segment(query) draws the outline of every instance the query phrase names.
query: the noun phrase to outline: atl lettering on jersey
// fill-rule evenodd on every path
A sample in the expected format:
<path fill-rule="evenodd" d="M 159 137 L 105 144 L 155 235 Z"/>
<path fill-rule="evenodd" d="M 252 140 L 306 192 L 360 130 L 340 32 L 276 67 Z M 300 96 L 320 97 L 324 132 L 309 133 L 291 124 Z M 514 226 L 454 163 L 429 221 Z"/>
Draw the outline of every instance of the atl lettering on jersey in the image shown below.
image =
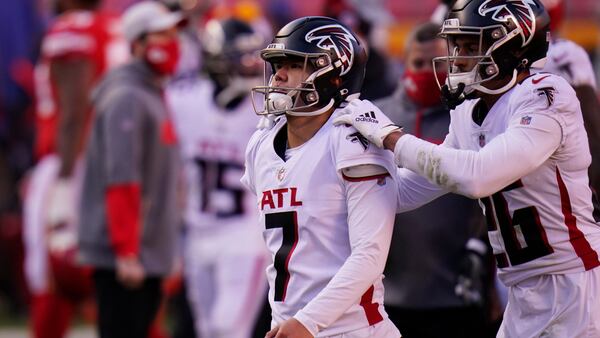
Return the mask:
<path fill-rule="evenodd" d="M 290 188 L 283 188 L 263 191 L 262 195 L 261 204 L 261 210 L 265 210 L 265 205 L 270 209 L 277 209 L 281 208 L 288 207 L 302 206 L 302 201 L 297 200 L 297 187 L 292 187 Z"/>

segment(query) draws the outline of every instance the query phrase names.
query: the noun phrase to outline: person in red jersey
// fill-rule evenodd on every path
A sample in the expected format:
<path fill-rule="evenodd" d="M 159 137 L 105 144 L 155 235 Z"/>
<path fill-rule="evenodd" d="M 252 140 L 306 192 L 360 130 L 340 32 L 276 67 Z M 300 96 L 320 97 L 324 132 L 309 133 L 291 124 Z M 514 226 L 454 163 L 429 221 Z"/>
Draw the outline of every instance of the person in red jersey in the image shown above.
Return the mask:
<path fill-rule="evenodd" d="M 59 14 L 49 28 L 42 41 L 40 61 L 35 69 L 36 115 L 36 133 L 35 154 L 38 161 L 32 172 L 24 200 L 24 226 L 26 255 L 25 268 L 28 286 L 32 294 L 32 326 L 35 337 L 62 337 L 66 331 L 75 305 L 91 294 L 91 283 L 88 271 L 75 264 L 77 220 L 76 213 L 78 189 L 81 174 L 78 168 L 92 113 L 89 98 L 92 88 L 109 67 L 126 59 L 128 52 L 120 32 L 119 17 L 98 11 L 100 0 L 57 0 L 54 5 Z"/>

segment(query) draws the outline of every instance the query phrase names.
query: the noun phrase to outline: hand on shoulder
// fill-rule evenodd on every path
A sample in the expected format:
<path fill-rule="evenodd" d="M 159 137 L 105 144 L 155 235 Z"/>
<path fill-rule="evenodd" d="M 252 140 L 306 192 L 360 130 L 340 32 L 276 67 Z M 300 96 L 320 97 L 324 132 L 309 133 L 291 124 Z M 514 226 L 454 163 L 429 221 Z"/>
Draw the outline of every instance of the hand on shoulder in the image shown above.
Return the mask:
<path fill-rule="evenodd" d="M 347 106 L 343 108 L 333 120 L 334 125 L 340 125 L 342 124 L 351 125 L 355 128 L 372 143 L 380 148 L 384 148 L 384 141 L 388 135 L 397 131 L 401 131 L 401 127 L 396 125 L 376 106 L 371 101 L 356 99 L 349 102 Z"/>

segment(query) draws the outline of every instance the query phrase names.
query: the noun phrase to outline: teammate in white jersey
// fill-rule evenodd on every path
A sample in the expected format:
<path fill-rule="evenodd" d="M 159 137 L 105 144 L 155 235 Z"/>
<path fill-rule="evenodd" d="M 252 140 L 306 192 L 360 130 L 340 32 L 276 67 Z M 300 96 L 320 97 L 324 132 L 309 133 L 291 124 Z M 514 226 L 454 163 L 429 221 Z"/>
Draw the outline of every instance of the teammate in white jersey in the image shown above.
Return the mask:
<path fill-rule="evenodd" d="M 574 91 L 563 78 L 548 73 L 530 74 L 529 67 L 543 60 L 547 50 L 548 15 L 538 0 L 457 0 L 443 25 L 441 34 L 448 42 L 448 56 L 436 59 L 448 63 L 448 77 L 442 91 L 444 98 L 453 108 L 449 132 L 443 144 L 438 146 L 403 133 L 368 101 L 352 101 L 346 114 L 337 119 L 336 123 L 352 124 L 374 143 L 394 151 L 397 165 L 405 168 L 399 170 L 400 210 L 415 207 L 449 191 L 480 199 L 488 223 L 489 237 L 497 263 L 501 280 L 509 287 L 509 300 L 498 337 L 600 337 L 600 262 L 598 258 L 600 247 L 600 228 L 592 203 L 592 194 L 588 184 L 587 168 L 590 164 L 590 154 L 581 111 Z M 374 111 L 378 121 L 365 121 L 359 116 L 366 111 Z M 429 179 L 429 183 L 415 174 Z"/>
<path fill-rule="evenodd" d="M 256 196 L 264 239 L 273 259 L 266 272 L 270 287 L 269 299 L 272 310 L 272 330 L 267 333 L 268 338 L 333 337 L 372 337 L 395 338 L 401 334 L 388 318 L 383 306 L 383 271 L 391 239 L 397 196 L 396 185 L 389 174 L 396 170 L 390 153 L 371 145 L 351 127 L 333 127 L 332 118 L 346 99 L 358 96 L 365 72 L 366 54 L 357 37 L 336 20 L 324 17 L 305 17 L 293 21 L 282 28 L 261 55 L 272 75 L 265 76 L 266 86 L 255 88 L 255 92 L 264 94 L 264 110 L 257 106 L 257 114 L 279 117 L 273 127 L 257 131 L 248 145 L 246 156 L 246 170 L 242 181 Z M 364 115 L 364 119 L 373 119 L 373 115 Z"/>
<path fill-rule="evenodd" d="M 264 39 L 247 24 L 236 19 L 209 20 L 201 38 L 204 70 L 208 77 L 200 75 L 175 81 L 167 90 L 167 98 L 171 108 L 184 161 L 187 191 L 184 213 L 185 230 L 183 257 L 188 296 L 193 311 L 196 330 L 199 336 L 214 338 L 250 338 L 255 321 L 266 294 L 267 283 L 264 273 L 268 257 L 257 226 L 257 214 L 253 196 L 245 190 L 240 182 L 244 169 L 244 150 L 258 123 L 250 98 L 250 89 L 261 82 L 262 64 L 257 52 L 266 45 Z"/>

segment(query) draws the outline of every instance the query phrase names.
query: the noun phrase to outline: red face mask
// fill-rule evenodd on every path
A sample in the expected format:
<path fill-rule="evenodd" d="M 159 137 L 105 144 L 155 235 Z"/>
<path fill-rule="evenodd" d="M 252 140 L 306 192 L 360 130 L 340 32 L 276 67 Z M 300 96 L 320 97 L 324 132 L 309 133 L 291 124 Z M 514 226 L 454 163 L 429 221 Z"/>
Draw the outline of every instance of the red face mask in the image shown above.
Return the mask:
<path fill-rule="evenodd" d="M 404 86 L 407 94 L 412 101 L 420 107 L 425 108 L 434 106 L 441 103 L 440 96 L 440 91 L 435 78 L 435 73 L 432 71 L 423 71 L 415 72 L 408 70 L 406 70 L 403 77 Z M 445 73 L 439 72 L 438 77 L 440 83 L 444 83 L 446 77 Z"/>
<path fill-rule="evenodd" d="M 146 61 L 151 67 L 153 70 L 162 75 L 170 75 L 175 72 L 179 58 L 179 44 L 177 39 L 173 39 L 169 41 L 160 43 L 154 42 L 149 42 L 144 56 Z"/>

